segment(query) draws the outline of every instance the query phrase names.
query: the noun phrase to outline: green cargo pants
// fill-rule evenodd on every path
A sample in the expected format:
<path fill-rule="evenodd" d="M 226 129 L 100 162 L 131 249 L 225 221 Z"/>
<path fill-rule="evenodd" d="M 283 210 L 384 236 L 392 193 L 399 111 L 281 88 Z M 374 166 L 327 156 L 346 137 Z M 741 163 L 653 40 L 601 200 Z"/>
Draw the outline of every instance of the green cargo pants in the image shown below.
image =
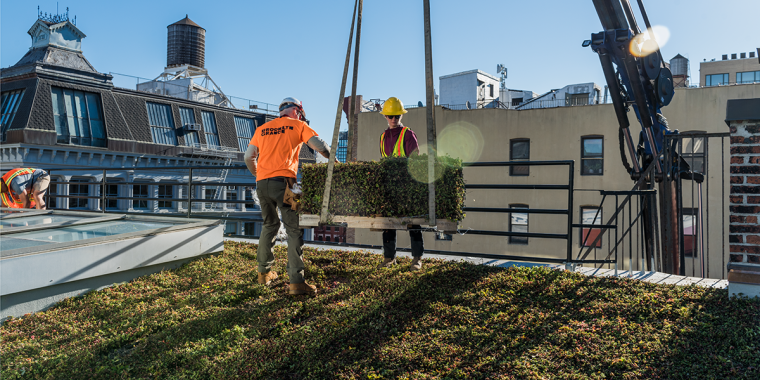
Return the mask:
<path fill-rule="evenodd" d="M 274 261 L 273 248 L 280 225 L 280 220 L 277 213 L 279 207 L 282 217 L 282 221 L 288 234 L 288 260 L 287 267 L 290 283 L 304 283 L 304 263 L 302 258 L 303 230 L 299 228 L 299 218 L 297 212 L 292 210 L 289 205 L 284 205 L 283 201 L 286 185 L 281 176 L 258 181 L 256 189 L 260 204 L 263 221 L 262 231 L 260 237 L 257 255 L 258 267 L 258 272 L 263 273 L 270 271 Z"/>

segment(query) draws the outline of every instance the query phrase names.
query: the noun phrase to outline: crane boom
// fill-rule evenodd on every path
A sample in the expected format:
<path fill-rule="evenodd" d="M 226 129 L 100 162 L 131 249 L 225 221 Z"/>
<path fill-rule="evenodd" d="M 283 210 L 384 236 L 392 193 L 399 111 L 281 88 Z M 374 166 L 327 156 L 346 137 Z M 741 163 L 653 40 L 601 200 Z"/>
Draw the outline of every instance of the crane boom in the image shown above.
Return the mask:
<path fill-rule="evenodd" d="M 672 74 L 663 60 L 641 0 L 636 1 L 647 28 L 643 33 L 639 28 L 629 0 L 592 0 L 604 31 L 591 34 L 591 39 L 584 41 L 583 46 L 590 47 L 598 55 L 610 93 L 619 126 L 621 156 L 626 169 L 634 180 L 639 180 L 651 165 L 655 165 L 651 174 L 645 179 L 648 186 L 654 188 L 654 182 L 659 182 L 660 212 L 663 255 L 663 270 L 669 273 L 680 274 L 683 268 L 680 256 L 678 221 L 680 217 L 676 205 L 676 193 L 680 188 L 680 178 L 700 180 L 680 157 L 679 165 L 666 165 L 662 154 L 666 135 L 677 134 L 678 130 L 670 130 L 662 111 L 670 102 L 674 94 Z M 632 108 L 641 128 L 638 147 L 634 147 L 628 114 Z M 645 222 L 644 233 L 646 239 L 651 241 L 654 235 L 654 228 L 651 222 Z M 656 213 L 656 204 L 646 206 L 645 213 Z M 647 244 L 647 257 L 652 258 L 654 244 Z M 672 173 L 665 173 L 665 167 L 676 167 Z M 625 150 L 633 162 L 633 167 L 627 162 Z M 645 216 L 644 221 L 652 220 Z"/>

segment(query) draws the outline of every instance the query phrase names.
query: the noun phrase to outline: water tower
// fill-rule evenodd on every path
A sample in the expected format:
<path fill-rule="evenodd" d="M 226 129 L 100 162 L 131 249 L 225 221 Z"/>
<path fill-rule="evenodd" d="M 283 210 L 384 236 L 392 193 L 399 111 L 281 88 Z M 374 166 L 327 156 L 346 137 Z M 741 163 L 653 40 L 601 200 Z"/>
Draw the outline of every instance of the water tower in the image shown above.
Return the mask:
<path fill-rule="evenodd" d="M 225 96 L 221 89 L 211 78 L 205 68 L 205 40 L 206 30 L 191 20 L 187 16 L 183 19 L 167 26 L 168 35 L 167 42 L 167 65 L 162 73 L 152 81 L 137 84 L 137 90 L 187 99 L 220 106 L 233 106 L 229 98 Z"/>
<path fill-rule="evenodd" d="M 673 87 L 689 87 L 689 60 L 681 55 L 679 54 L 670 60 L 670 68 L 672 73 L 673 79 Z"/>
<path fill-rule="evenodd" d="M 187 65 L 202 69 L 204 68 L 205 60 L 205 36 L 206 30 L 191 20 L 187 16 L 183 19 L 168 26 L 167 63 L 167 67 L 174 67 Z"/>

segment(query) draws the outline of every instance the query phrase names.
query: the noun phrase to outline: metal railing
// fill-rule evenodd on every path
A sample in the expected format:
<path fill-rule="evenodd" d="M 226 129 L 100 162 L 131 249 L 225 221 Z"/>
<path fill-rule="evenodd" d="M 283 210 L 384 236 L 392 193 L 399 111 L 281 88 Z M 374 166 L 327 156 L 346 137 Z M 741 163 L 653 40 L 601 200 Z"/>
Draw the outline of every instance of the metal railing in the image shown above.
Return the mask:
<path fill-rule="evenodd" d="M 562 259 L 555 259 L 543 257 L 508 255 L 498 254 L 494 255 L 482 254 L 477 257 L 519 260 L 527 260 L 541 262 L 561 263 L 568 265 L 587 263 L 605 264 L 613 262 L 607 259 L 601 260 L 573 259 L 572 254 L 573 243 L 572 232 L 573 226 L 572 222 L 574 187 L 574 160 L 566 161 L 519 161 L 497 162 L 471 162 L 462 164 L 466 169 L 476 167 L 554 166 L 567 167 L 568 171 L 567 183 L 557 184 L 466 184 L 465 189 L 470 190 L 542 190 L 567 191 L 567 209 L 559 209 L 514 208 L 464 207 L 463 212 L 492 213 L 506 213 L 510 215 L 514 213 L 564 215 L 566 219 L 566 233 L 547 233 L 481 230 L 467 230 L 467 234 L 494 236 L 553 239 L 566 239 L 566 257 Z"/>
<path fill-rule="evenodd" d="M 726 278 L 726 272 L 730 254 L 729 243 L 726 238 L 727 216 L 729 212 L 727 188 L 730 178 L 727 159 L 730 155 L 730 132 L 718 133 L 692 132 L 683 132 L 679 134 L 665 135 L 665 171 L 671 173 L 682 173 L 687 167 L 697 173 L 692 180 L 686 175 L 681 175 L 682 179 L 676 186 L 678 214 L 683 216 L 678 220 L 679 230 L 683 232 L 679 236 L 681 274 L 697 277 L 710 278 L 719 270 L 722 278 Z M 673 161 L 674 156 L 681 157 L 681 160 Z M 710 203 L 711 195 L 714 201 Z"/>
<path fill-rule="evenodd" d="M 728 216 L 726 185 L 729 174 L 726 169 L 727 143 L 730 133 L 683 132 L 679 134 L 666 135 L 663 154 L 665 164 L 663 169 L 670 179 L 678 177 L 675 181 L 669 180 L 658 184 L 665 195 L 674 191 L 675 195 L 677 221 L 664 220 L 658 211 L 658 204 L 662 205 L 659 195 L 650 180 L 649 188 L 642 188 L 645 179 L 652 174 L 654 165 L 650 165 L 630 191 L 599 191 L 603 198 L 598 209 L 601 210 L 607 198 L 615 197 L 615 212 L 604 224 L 574 224 L 575 228 L 588 229 L 588 234 L 582 233 L 582 247 L 576 258 L 583 260 L 588 257 L 593 249 L 595 259 L 605 247 L 602 242 L 607 239 L 605 260 L 614 257 L 616 271 L 621 266 L 630 270 L 653 271 L 662 272 L 666 260 L 674 261 L 679 275 L 704 278 L 726 278 L 727 264 L 730 260 L 729 244 L 726 238 L 727 214 Z M 678 241 L 679 253 L 665 253 L 662 246 L 661 225 L 677 225 L 677 230 L 670 232 Z M 720 151 L 720 162 L 710 162 L 710 150 Z M 711 193 L 715 202 L 707 203 Z M 717 149 L 713 146 L 717 143 L 721 145 Z M 675 256 L 666 258 L 666 254 Z"/>
<path fill-rule="evenodd" d="M 97 200 L 100 204 L 92 210 L 76 209 L 82 211 L 98 213 L 109 213 L 170 216 L 187 218 L 210 219 L 218 219 L 226 221 L 259 222 L 263 221 L 258 210 L 248 213 L 245 217 L 238 215 L 222 215 L 222 211 L 210 211 L 205 207 L 194 207 L 195 205 L 214 204 L 255 204 L 255 200 L 249 199 L 236 200 L 201 198 L 197 197 L 195 189 L 202 186 L 215 187 L 216 192 L 223 191 L 228 187 L 256 187 L 255 182 L 220 182 L 204 180 L 199 182 L 193 178 L 200 171 L 247 170 L 245 165 L 216 166 L 206 166 L 144 167 L 124 168 L 85 169 L 63 168 L 44 169 L 51 175 L 49 190 L 45 196 L 46 204 L 51 205 L 51 197 L 56 199 L 56 206 L 50 209 L 63 209 L 57 205 L 59 199 L 64 200 L 76 199 Z M 108 185 L 127 186 L 173 186 L 180 186 L 187 189 L 183 198 L 170 197 L 133 196 L 109 195 L 106 190 Z M 187 171 L 187 175 L 183 176 L 183 180 L 165 180 L 153 182 L 138 181 L 116 181 L 112 174 L 109 178 L 109 173 L 139 172 L 140 171 L 154 172 L 159 171 L 168 172 Z M 152 212 L 148 209 L 139 211 L 127 211 L 120 209 L 109 209 L 107 201 L 129 201 L 134 206 L 134 202 L 170 202 L 173 206 L 176 201 L 179 207 L 170 207 L 175 212 Z M 63 181 L 54 180 L 57 172 L 64 172 L 68 173 L 77 171 L 96 172 L 102 177 L 98 182 Z M 78 195 L 51 193 L 50 189 L 58 189 L 57 185 L 72 185 L 87 186 L 88 194 L 92 193 L 91 188 L 98 189 L 98 195 Z M 182 204 L 186 204 L 186 210 L 183 210 Z M 235 210 L 227 210 L 223 213 L 228 213 Z M 133 206 L 125 208 L 135 210 Z"/>
<path fill-rule="evenodd" d="M 124 74 L 109 72 L 114 78 L 114 82 L 118 82 L 115 86 L 130 90 L 162 95 L 183 99 L 197 101 L 203 100 L 192 94 L 195 94 L 186 86 L 173 83 L 169 81 L 161 81 Z M 263 113 L 268 115 L 279 116 L 279 106 L 274 104 L 267 103 L 235 96 L 223 95 L 230 100 L 227 107 L 238 109 Z M 142 90 L 138 89 L 138 85 L 145 85 L 144 88 L 150 87 L 150 90 L 144 89 Z M 135 81 L 134 88 L 127 84 L 133 80 Z"/>

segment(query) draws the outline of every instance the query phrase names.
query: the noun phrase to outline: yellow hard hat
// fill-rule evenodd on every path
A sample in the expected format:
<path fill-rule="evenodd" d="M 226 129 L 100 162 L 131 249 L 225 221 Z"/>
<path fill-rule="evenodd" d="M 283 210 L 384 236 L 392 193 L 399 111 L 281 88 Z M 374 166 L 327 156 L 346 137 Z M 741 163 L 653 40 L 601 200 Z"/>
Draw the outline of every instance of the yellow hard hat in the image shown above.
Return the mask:
<path fill-rule="evenodd" d="M 385 115 L 401 115 L 409 112 L 405 110 L 402 102 L 398 98 L 394 97 L 391 97 L 384 102 L 383 108 L 380 114 Z"/>

